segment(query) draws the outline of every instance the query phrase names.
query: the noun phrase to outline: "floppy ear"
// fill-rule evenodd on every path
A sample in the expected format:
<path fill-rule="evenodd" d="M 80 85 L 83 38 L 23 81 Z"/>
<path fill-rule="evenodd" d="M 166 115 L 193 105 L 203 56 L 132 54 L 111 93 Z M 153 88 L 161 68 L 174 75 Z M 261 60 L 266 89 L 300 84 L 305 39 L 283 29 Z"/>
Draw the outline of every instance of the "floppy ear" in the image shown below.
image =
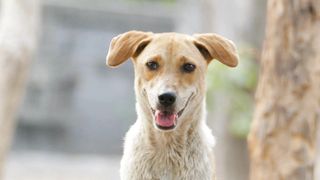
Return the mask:
<path fill-rule="evenodd" d="M 117 36 L 113 38 L 110 44 L 108 53 L 106 59 L 106 64 L 111 67 L 115 67 L 119 65 L 131 57 L 135 57 L 139 55 L 146 46 L 151 40 L 152 33 L 148 32 L 134 31 L 130 31 L 125 33 L 124 33 Z"/>
<path fill-rule="evenodd" d="M 216 34 L 212 34 L 208 33 L 209 34 L 196 34 L 194 35 L 195 39 L 194 43 L 206 60 L 211 61 L 212 59 L 216 59 L 220 61 L 222 63 L 228 66 L 233 67 L 237 66 L 239 58 L 236 48 L 233 42 L 221 36 Z"/>

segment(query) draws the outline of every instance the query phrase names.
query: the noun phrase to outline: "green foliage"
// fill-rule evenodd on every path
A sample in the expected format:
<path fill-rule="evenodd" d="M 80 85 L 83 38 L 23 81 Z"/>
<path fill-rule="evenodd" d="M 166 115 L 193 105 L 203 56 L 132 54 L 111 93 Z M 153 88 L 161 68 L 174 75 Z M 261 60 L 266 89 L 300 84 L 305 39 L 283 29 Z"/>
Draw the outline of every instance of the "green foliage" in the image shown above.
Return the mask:
<path fill-rule="evenodd" d="M 227 110 L 230 120 L 228 126 L 231 134 L 237 137 L 241 138 L 245 138 L 248 134 L 252 117 L 253 111 L 253 96 L 257 81 L 258 65 L 254 57 L 255 53 L 248 48 L 241 48 L 240 55 L 240 60 L 239 65 L 235 68 L 230 68 L 224 65 L 217 61 L 215 61 L 209 66 L 208 71 L 207 81 L 208 89 L 208 110 L 213 109 L 219 105 L 214 103 L 212 100 L 215 94 L 226 96 L 225 98 L 229 105 Z"/>

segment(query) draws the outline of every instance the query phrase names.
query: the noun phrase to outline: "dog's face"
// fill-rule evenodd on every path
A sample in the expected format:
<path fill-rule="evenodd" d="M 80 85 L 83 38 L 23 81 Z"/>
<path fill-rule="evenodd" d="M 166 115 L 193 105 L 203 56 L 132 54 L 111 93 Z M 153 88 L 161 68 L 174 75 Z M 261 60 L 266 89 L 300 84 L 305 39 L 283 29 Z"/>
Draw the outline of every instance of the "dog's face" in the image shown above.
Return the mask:
<path fill-rule="evenodd" d="M 212 59 L 216 59 L 229 66 L 236 67 L 238 60 L 236 50 L 232 42 L 220 36 L 213 34 L 201 34 L 192 36 L 174 33 L 169 33 L 155 34 L 136 31 L 130 31 L 114 38 L 111 43 L 107 58 L 107 64 L 110 66 L 117 66 L 126 60 L 131 57 L 133 61 L 135 69 L 135 88 L 138 100 L 141 106 L 152 114 L 152 119 L 150 119 L 157 129 L 164 130 L 172 130 L 179 126 L 186 119 L 192 115 L 193 111 L 197 106 L 201 106 L 205 92 L 205 76 L 208 65 Z"/>

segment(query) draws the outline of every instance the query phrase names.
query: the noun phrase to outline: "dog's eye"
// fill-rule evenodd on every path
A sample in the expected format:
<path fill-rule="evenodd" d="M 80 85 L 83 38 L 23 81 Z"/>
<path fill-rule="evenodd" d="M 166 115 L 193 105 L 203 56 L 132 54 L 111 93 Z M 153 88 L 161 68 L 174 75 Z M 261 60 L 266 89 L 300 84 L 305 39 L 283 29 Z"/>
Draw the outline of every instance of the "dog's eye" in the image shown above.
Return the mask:
<path fill-rule="evenodd" d="M 153 61 L 150 61 L 146 63 L 146 65 L 150 70 L 154 70 L 158 69 L 159 65 L 157 62 Z"/>
<path fill-rule="evenodd" d="M 194 71 L 196 67 L 194 64 L 186 63 L 182 66 L 182 71 L 185 72 L 189 73 Z"/>

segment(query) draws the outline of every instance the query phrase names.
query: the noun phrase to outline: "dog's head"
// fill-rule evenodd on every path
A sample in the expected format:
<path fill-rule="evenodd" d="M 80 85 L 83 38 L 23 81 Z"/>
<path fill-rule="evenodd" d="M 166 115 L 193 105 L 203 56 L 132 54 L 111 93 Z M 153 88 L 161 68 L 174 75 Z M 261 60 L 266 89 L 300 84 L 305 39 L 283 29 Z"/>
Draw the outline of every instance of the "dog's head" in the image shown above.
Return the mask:
<path fill-rule="evenodd" d="M 184 120 L 193 115 L 193 110 L 200 106 L 203 101 L 205 92 L 205 77 L 208 65 L 214 58 L 227 66 L 234 67 L 238 64 L 238 56 L 234 44 L 229 40 L 215 34 L 197 34 L 192 36 L 174 33 L 168 33 L 154 34 L 149 32 L 131 31 L 113 38 L 109 50 L 106 60 L 108 66 L 115 67 L 121 64 L 130 57 L 133 61 L 135 72 L 135 89 L 138 101 L 147 113 L 152 114 L 152 119 L 150 119 L 156 128 L 163 130 L 171 130 L 183 123 Z"/>

